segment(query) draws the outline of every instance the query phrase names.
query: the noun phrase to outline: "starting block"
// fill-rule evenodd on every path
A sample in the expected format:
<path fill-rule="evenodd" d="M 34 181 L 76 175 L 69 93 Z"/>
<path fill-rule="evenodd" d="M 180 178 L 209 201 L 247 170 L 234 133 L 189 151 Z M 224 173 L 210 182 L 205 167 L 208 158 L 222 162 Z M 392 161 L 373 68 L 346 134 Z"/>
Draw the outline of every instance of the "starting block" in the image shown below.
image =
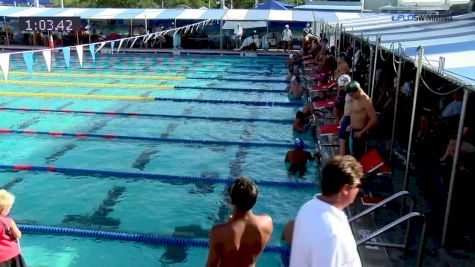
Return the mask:
<path fill-rule="evenodd" d="M 312 104 L 314 109 L 330 108 L 334 106 L 335 102 L 335 100 L 333 99 L 329 100 L 327 100 L 313 101 Z"/>
<path fill-rule="evenodd" d="M 381 156 L 376 149 L 371 149 L 371 150 L 364 154 L 359 160 L 363 167 L 363 170 L 365 174 L 376 174 L 378 175 L 391 174 L 391 171 L 389 167 L 385 164 L 384 160 Z"/>
<path fill-rule="evenodd" d="M 320 133 L 321 136 L 328 135 L 337 134 L 339 133 L 340 125 L 336 124 L 324 124 L 319 127 Z"/>

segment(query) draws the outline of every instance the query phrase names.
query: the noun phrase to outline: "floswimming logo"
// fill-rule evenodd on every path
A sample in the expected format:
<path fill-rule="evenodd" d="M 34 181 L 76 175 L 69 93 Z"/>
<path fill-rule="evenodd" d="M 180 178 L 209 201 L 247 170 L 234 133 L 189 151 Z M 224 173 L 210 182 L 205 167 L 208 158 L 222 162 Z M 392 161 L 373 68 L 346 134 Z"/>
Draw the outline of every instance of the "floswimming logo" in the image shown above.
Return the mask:
<path fill-rule="evenodd" d="M 452 16 L 447 15 L 431 14 L 397 14 L 399 15 L 394 15 L 391 17 L 392 21 L 452 21 Z"/>

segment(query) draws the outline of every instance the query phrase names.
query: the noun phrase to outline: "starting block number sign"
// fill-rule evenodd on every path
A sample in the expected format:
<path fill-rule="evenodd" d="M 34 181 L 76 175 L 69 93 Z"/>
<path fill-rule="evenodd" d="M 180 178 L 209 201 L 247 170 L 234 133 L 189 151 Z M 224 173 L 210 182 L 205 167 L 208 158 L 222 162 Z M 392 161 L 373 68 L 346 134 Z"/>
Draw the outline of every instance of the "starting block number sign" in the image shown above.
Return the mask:
<path fill-rule="evenodd" d="M 181 54 L 180 51 L 173 51 L 173 55 L 176 56 L 177 56 Z"/>

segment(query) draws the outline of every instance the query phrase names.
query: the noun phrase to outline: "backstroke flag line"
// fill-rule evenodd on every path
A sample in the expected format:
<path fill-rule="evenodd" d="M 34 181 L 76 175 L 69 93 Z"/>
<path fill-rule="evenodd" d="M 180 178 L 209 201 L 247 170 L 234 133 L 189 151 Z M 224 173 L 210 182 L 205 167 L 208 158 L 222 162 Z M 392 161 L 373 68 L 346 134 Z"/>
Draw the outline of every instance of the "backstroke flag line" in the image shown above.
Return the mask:
<path fill-rule="evenodd" d="M 52 55 L 54 51 L 62 51 L 67 69 L 70 67 L 70 55 L 71 47 L 74 47 L 77 51 L 79 63 L 81 67 L 83 66 L 84 48 L 87 45 L 91 53 L 92 61 L 95 62 L 95 53 L 99 51 L 106 44 L 110 43 L 112 52 L 114 52 L 115 42 L 120 41 L 116 51 L 118 54 L 124 42 L 132 41 L 132 47 L 139 38 L 147 42 L 153 37 L 155 38 L 160 35 L 164 35 L 171 32 L 173 33 L 180 32 L 186 32 L 194 28 L 192 27 L 205 26 L 214 20 L 205 20 L 200 22 L 180 27 L 138 36 L 124 38 L 108 41 L 104 41 L 96 43 L 87 44 L 68 47 L 53 48 L 38 50 L 33 50 L 20 52 L 4 53 L 0 53 L 0 67 L 3 73 L 4 80 L 7 81 L 8 79 L 10 64 L 10 55 L 15 54 L 22 54 L 23 59 L 29 72 L 33 72 L 34 57 L 34 53 L 38 53 L 41 52 L 45 60 L 48 72 L 52 72 Z M 95 45 L 99 45 L 99 49 L 95 50 Z"/>

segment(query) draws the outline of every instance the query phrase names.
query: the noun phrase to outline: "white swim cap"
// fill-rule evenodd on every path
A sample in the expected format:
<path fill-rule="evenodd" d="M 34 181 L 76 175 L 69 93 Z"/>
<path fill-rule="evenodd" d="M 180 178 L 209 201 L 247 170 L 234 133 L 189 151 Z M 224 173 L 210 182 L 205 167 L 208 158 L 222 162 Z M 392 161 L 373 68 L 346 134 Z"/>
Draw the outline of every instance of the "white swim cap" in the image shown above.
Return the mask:
<path fill-rule="evenodd" d="M 349 75 L 345 74 L 343 75 L 341 75 L 338 79 L 338 86 L 343 87 L 343 86 L 347 86 L 351 81 L 351 77 Z"/>
<path fill-rule="evenodd" d="M 289 25 L 287 24 L 286 23 L 285 28 L 289 28 Z"/>

